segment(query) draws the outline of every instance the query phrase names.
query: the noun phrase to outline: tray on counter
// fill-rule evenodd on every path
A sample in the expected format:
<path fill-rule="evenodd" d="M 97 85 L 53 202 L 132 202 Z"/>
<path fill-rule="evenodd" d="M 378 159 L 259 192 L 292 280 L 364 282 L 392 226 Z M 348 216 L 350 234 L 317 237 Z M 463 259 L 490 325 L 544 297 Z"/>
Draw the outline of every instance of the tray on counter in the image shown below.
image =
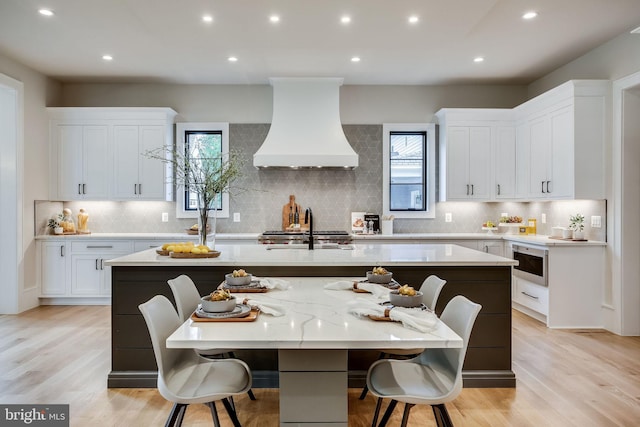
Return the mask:
<path fill-rule="evenodd" d="M 252 322 L 256 320 L 259 314 L 259 310 L 251 308 L 249 314 L 243 317 L 222 317 L 216 318 L 200 317 L 194 312 L 191 316 L 191 320 L 195 322 Z"/>
<path fill-rule="evenodd" d="M 231 293 L 264 293 L 270 290 L 266 287 L 261 285 L 259 281 L 256 280 L 251 282 L 249 285 L 235 286 L 228 285 L 225 280 L 219 285 L 217 289 L 223 289 L 228 291 Z"/>
<path fill-rule="evenodd" d="M 400 285 L 395 279 L 391 279 L 391 281 L 390 282 L 386 284 L 369 282 L 365 280 L 363 281 L 354 281 L 354 286 L 358 284 L 361 283 L 369 283 L 374 285 L 378 285 L 389 289 L 396 289 L 400 287 Z M 357 293 L 369 293 L 369 291 L 362 289 L 357 288 L 353 287 L 353 291 Z"/>
<path fill-rule="evenodd" d="M 184 253 L 180 253 L 170 252 L 170 257 L 173 258 L 191 259 L 200 258 L 214 258 L 219 257 L 221 253 L 218 251 L 208 251 L 210 252 L 204 254 Z"/>

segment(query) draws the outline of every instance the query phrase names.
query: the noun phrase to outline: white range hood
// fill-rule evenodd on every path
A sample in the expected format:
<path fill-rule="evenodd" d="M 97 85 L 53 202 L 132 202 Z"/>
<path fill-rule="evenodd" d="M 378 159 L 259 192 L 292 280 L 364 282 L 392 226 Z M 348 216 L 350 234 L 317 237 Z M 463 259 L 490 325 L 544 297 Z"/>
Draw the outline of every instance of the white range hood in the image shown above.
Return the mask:
<path fill-rule="evenodd" d="M 258 168 L 308 168 L 327 167 L 352 169 L 358 166 L 358 156 L 347 141 L 341 126 L 339 111 L 339 88 L 344 80 L 340 78 L 271 78 L 270 82 L 273 87 L 273 113 L 271 127 L 264 142 L 254 155 L 254 166 Z"/>

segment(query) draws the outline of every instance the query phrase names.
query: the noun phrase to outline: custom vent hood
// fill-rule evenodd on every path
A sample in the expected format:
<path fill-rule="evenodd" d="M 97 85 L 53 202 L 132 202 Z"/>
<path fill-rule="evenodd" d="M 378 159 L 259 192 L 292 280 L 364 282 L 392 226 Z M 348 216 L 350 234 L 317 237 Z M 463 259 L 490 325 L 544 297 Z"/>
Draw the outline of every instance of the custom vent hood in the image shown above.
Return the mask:
<path fill-rule="evenodd" d="M 271 127 L 264 142 L 254 155 L 254 166 L 258 168 L 311 168 L 324 167 L 352 169 L 358 166 L 358 156 L 348 142 L 342 129 L 339 113 L 339 88 L 344 80 L 340 78 L 271 78 L 270 82 L 273 87 L 273 113 Z"/>

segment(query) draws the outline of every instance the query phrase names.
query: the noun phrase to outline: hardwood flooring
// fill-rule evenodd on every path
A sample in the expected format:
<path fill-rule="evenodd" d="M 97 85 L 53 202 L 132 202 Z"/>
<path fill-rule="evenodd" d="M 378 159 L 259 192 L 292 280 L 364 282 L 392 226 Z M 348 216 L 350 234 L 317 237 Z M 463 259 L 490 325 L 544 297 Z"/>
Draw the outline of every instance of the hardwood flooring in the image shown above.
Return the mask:
<path fill-rule="evenodd" d="M 513 389 L 465 389 L 455 401 L 447 405 L 455 426 L 564 426 L 640 426 L 640 337 L 620 337 L 603 331 L 551 330 L 531 318 L 513 311 L 513 368 L 517 378 L 517 387 Z M 0 403 L 44 404 L 70 403 L 71 426 L 156 426 L 164 424 L 171 407 L 155 389 L 106 389 L 106 378 L 110 368 L 110 306 L 43 306 L 18 315 L 0 315 Z M 253 389 L 258 401 L 250 401 L 245 395 L 235 398 L 240 420 L 245 427 L 269 427 L 278 425 L 278 392 L 273 389 Z M 349 393 L 349 427 L 370 426 L 375 400 L 370 394 L 364 401 L 357 400 L 360 390 L 352 389 Z M 212 426 L 210 414 L 205 405 L 194 405 L 187 410 L 183 426 Z M 411 412 L 409 427 L 435 426 L 430 408 L 417 406 Z M 399 426 L 402 411 L 399 404 L 389 426 Z M 222 426 L 231 426 L 230 421 L 219 404 Z"/>

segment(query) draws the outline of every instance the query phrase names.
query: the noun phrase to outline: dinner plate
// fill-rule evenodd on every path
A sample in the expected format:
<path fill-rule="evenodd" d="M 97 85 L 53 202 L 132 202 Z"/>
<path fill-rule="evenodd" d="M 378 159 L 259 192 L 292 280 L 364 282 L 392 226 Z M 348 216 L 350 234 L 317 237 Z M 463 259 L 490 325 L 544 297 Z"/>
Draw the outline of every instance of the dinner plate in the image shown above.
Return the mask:
<path fill-rule="evenodd" d="M 234 288 L 258 288 L 263 287 L 260 282 L 261 281 L 252 281 L 248 284 L 238 285 L 232 285 L 228 283 L 225 280 L 224 285 L 225 287 L 233 289 Z"/>
<path fill-rule="evenodd" d="M 237 304 L 235 309 L 229 312 L 210 312 L 204 311 L 200 304 L 195 311 L 196 316 L 204 318 L 222 319 L 226 318 L 245 317 L 249 315 L 251 311 L 251 307 L 247 305 Z"/>

